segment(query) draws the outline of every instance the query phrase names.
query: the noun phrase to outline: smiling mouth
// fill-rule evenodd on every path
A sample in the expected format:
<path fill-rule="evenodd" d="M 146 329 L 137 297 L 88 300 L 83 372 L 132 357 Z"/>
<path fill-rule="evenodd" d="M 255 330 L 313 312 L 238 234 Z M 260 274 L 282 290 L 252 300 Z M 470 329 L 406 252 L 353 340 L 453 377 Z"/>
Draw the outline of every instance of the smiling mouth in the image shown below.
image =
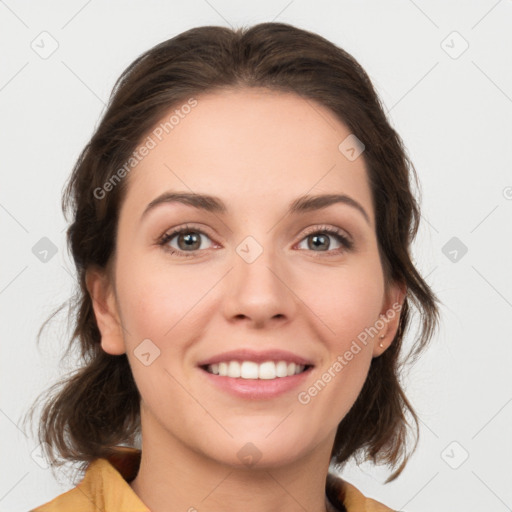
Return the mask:
<path fill-rule="evenodd" d="M 314 365 L 302 365 L 291 362 L 281 361 L 266 361 L 262 363 L 258 363 L 251 361 L 229 361 L 213 364 L 200 366 L 200 368 L 209 373 L 221 377 L 228 377 L 237 379 L 256 380 L 269 380 L 278 379 L 300 374 L 309 370 Z"/>

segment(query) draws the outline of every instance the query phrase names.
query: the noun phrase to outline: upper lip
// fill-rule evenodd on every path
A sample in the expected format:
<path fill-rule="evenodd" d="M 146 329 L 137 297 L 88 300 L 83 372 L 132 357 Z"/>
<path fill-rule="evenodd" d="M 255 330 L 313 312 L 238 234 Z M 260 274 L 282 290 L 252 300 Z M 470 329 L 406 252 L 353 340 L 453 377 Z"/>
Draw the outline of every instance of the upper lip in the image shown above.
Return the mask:
<path fill-rule="evenodd" d="M 227 362 L 235 360 L 242 361 L 251 361 L 259 363 L 262 363 L 266 361 L 282 361 L 291 362 L 302 365 L 313 365 L 312 361 L 288 351 L 273 349 L 262 351 L 255 351 L 251 349 L 239 349 L 221 353 L 199 362 L 197 366 L 205 366 L 222 362 Z"/>

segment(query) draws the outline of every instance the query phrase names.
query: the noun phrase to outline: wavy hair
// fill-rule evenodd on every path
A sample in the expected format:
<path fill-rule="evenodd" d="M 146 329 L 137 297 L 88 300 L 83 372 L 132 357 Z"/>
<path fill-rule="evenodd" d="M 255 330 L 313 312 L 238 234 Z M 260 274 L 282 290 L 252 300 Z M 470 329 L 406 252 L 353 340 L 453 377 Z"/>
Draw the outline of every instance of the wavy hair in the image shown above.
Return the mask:
<path fill-rule="evenodd" d="M 119 211 L 126 192 L 126 180 L 122 180 L 99 200 L 97 191 L 115 175 L 147 134 L 169 109 L 184 103 L 192 97 L 222 89 L 261 87 L 274 91 L 294 93 L 307 100 L 313 100 L 331 110 L 365 145 L 363 156 L 367 169 L 376 221 L 376 233 L 386 284 L 399 281 L 408 287 L 396 335 L 388 350 L 372 361 L 366 381 L 355 403 L 339 424 L 331 455 L 331 463 L 341 468 L 352 456 L 396 469 L 386 482 L 392 481 L 400 474 L 417 445 L 419 434 L 418 418 L 401 385 L 400 379 L 407 363 L 413 362 L 430 342 L 439 320 L 438 299 L 413 265 L 410 249 L 420 222 L 419 204 L 412 193 L 411 178 L 418 184 L 418 178 L 401 139 L 388 121 L 382 105 L 366 72 L 350 54 L 319 35 L 284 23 L 262 23 L 251 27 L 234 29 L 215 26 L 206 26 L 190 29 L 149 49 L 128 66 L 116 82 L 101 121 L 77 160 L 62 196 L 62 207 L 67 220 L 71 214 L 71 222 L 67 230 L 67 244 L 76 266 L 78 286 L 69 303 L 68 322 L 72 322 L 72 334 L 66 354 L 73 348 L 79 352 L 80 364 L 78 369 L 48 389 L 45 394 L 38 433 L 45 454 L 57 467 L 69 461 L 82 463 L 82 468 L 96 458 L 110 456 L 116 445 L 133 445 L 140 434 L 140 398 L 126 355 L 109 355 L 100 346 L 101 337 L 85 282 L 86 270 L 94 266 L 108 269 L 115 246 Z M 407 357 L 403 357 L 403 339 L 411 321 L 412 306 L 419 315 L 419 328 Z M 408 434 L 411 429 L 416 440 L 411 453 L 408 449 Z M 38 338 L 48 321 L 64 307 L 65 303 L 41 326 Z"/>

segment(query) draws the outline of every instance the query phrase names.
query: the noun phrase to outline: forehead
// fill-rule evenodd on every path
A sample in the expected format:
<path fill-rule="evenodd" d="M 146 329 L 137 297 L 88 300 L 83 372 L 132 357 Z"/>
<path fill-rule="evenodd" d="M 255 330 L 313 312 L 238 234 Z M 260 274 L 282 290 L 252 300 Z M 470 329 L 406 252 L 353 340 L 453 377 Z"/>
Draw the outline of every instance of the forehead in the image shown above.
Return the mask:
<path fill-rule="evenodd" d="M 152 148 L 130 173 L 126 202 L 136 207 L 139 202 L 146 204 L 164 191 L 173 190 L 212 194 L 223 198 L 229 203 L 261 210 L 262 202 L 275 201 L 288 204 L 289 200 L 304 194 L 341 193 L 353 196 L 364 205 L 373 221 L 370 192 L 367 180 L 365 163 L 362 157 L 350 161 L 338 147 L 350 134 L 350 130 L 329 109 L 314 101 L 291 93 L 276 92 L 265 89 L 242 89 L 238 90 L 223 90 L 195 97 L 195 106 L 181 109 L 178 104 L 165 113 L 149 134 Z"/>

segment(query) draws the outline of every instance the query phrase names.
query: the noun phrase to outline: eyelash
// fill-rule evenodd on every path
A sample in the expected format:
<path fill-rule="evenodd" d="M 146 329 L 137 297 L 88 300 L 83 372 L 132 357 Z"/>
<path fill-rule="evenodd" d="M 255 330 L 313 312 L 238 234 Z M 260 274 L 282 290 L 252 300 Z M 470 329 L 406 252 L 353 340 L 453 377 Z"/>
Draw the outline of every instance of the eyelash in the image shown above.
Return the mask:
<path fill-rule="evenodd" d="M 315 254 L 314 257 L 323 257 L 338 256 L 343 250 L 352 251 L 354 246 L 353 242 L 343 234 L 340 230 L 326 226 L 318 226 L 307 230 L 300 242 L 309 236 L 316 234 L 327 234 L 336 238 L 344 247 L 332 251 L 325 251 L 325 253 L 335 253 L 326 255 L 319 254 Z M 201 250 L 193 251 L 182 251 L 171 248 L 167 245 L 169 241 L 173 239 L 176 235 L 193 232 L 205 235 L 209 238 L 212 238 L 202 230 L 193 226 L 187 225 L 164 234 L 158 241 L 157 244 L 170 254 L 179 256 L 180 257 L 196 257 L 198 252 L 202 252 Z"/>

